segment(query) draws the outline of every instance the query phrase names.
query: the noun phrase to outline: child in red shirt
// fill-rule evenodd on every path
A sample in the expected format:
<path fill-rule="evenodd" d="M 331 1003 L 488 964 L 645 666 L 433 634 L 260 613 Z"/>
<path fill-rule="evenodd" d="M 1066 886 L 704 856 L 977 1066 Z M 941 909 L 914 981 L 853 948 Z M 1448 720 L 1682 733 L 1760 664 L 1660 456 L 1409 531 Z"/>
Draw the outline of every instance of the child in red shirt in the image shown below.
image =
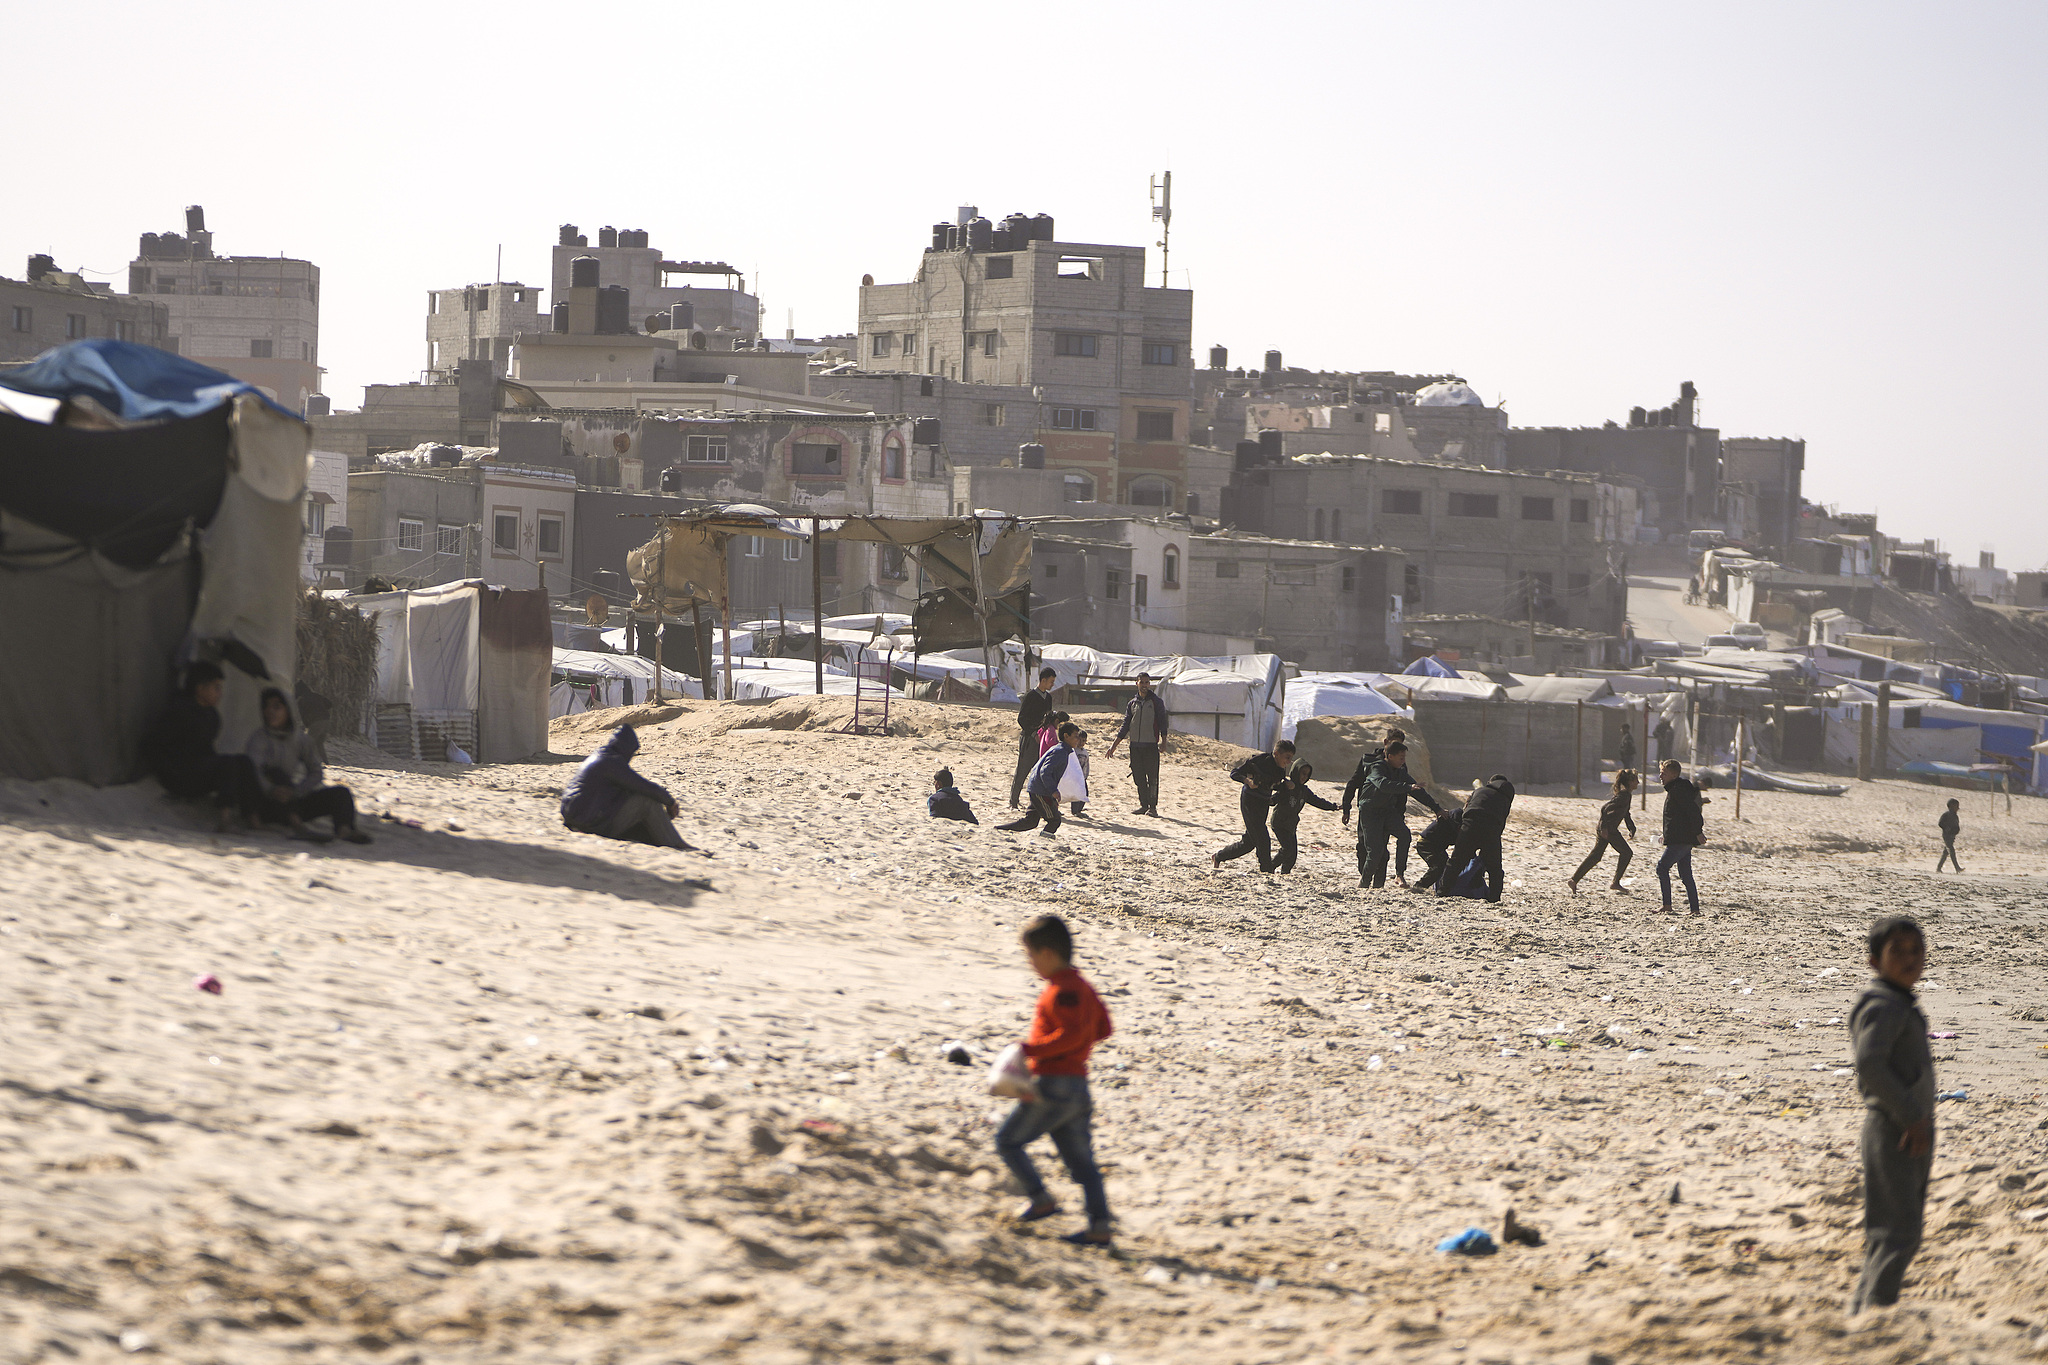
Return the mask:
<path fill-rule="evenodd" d="M 1037 1100 L 1021 1100 L 996 1134 L 997 1153 L 1022 1185 L 1030 1201 L 1018 1216 L 1018 1222 L 1035 1222 L 1059 1211 L 1025 1147 L 1042 1134 L 1050 1136 L 1068 1172 L 1082 1190 L 1089 1227 L 1064 1239 L 1082 1245 L 1107 1245 L 1111 1242 L 1110 1219 L 1103 1179 L 1092 1152 L 1092 1105 L 1087 1078 L 1087 1059 L 1094 1045 L 1114 1030 L 1108 1012 L 1091 986 L 1071 965 L 1073 946 L 1069 929 L 1057 915 L 1037 915 L 1023 928 L 1021 941 L 1031 965 L 1046 982 L 1022 1047 L 1040 1089 Z"/>

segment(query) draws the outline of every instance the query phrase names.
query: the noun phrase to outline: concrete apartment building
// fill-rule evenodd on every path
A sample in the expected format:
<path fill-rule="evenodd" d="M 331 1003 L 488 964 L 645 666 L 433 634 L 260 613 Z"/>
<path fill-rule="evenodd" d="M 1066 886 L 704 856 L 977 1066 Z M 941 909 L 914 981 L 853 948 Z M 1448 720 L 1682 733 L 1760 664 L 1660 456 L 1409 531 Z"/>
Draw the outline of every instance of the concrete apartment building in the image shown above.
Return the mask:
<path fill-rule="evenodd" d="M 861 367 L 871 373 L 908 374 L 1001 388 L 1002 394 L 961 394 L 962 401 L 984 405 L 983 422 L 1002 429 L 1001 443 L 990 442 L 990 459 L 1019 444 L 1020 418 L 1031 423 L 1029 443 L 1042 446 L 1047 467 L 1084 473 L 1113 501 L 1178 509 L 1182 506 L 1193 396 L 1191 345 L 1192 292 L 1145 285 L 1145 248 L 1056 241 L 1051 217 L 1012 215 L 999 226 L 964 207 L 953 224 L 936 224 L 914 280 L 899 284 L 863 283 L 860 294 Z"/>
<path fill-rule="evenodd" d="M 1439 463 L 1318 455 L 1243 466 L 1223 495 L 1223 519 L 1242 530 L 1282 538 L 1406 546 L 1403 567 L 1389 591 L 1401 599 L 1403 616 L 1421 612 L 1526 617 L 1533 603 L 1537 621 L 1612 634 L 1622 633 L 1626 609 L 1626 547 L 1636 539 L 1639 491 L 1629 483 L 1564 472 L 1539 474 Z"/>
<path fill-rule="evenodd" d="M 1644 518 L 1665 539 L 1682 539 L 1689 530 L 1721 527 L 1722 450 L 1719 430 L 1695 425 L 1697 391 L 1690 381 L 1683 383 L 1676 403 L 1656 411 L 1634 408 L 1625 427 L 1611 421 L 1598 428 L 1509 428 L 1505 467 L 1518 470 L 1567 470 L 1639 480 L 1646 494 Z"/>
<path fill-rule="evenodd" d="M 1317 372 L 1285 367 L 1280 351 L 1265 352 L 1265 370 L 1227 369 L 1228 348 L 1210 347 L 1208 368 L 1197 372 L 1196 437 L 1222 450 L 1258 437 L 1263 429 L 1287 432 L 1286 453 L 1374 454 L 1390 458 L 1422 459 L 1505 467 L 1506 410 L 1488 405 L 1464 379 L 1450 375 L 1408 375 L 1391 372 Z"/>
<path fill-rule="evenodd" d="M 435 383 L 453 381 L 458 360 L 486 361 L 494 378 L 505 378 L 510 369 L 512 349 L 519 335 L 543 330 L 540 289 L 517 281 L 475 285 L 429 291 L 426 322 L 427 370 Z"/>
<path fill-rule="evenodd" d="M 1397 549 L 1199 531 L 1184 517 L 1055 518 L 1033 523 L 1033 637 L 1126 653 L 1211 655 L 1265 650 L 1310 669 L 1384 669 L 1394 660 L 1399 644 L 1391 592 L 1405 556 Z"/>
<path fill-rule="evenodd" d="M 255 385 L 294 411 L 305 411 L 309 399 L 321 392 L 319 342 L 320 271 L 311 262 L 287 257 L 216 256 L 201 206 L 186 208 L 186 233 L 141 234 L 138 256 L 129 264 L 129 295 L 152 298 L 168 307 L 171 350 Z"/>
<path fill-rule="evenodd" d="M 0 277 L 0 364 L 29 361 L 46 350 L 88 337 L 109 338 L 170 349 L 169 310 L 163 303 L 114 294 L 108 285 L 90 283 L 76 272 L 58 270 L 51 256 L 29 256 L 25 281 Z"/>
<path fill-rule="evenodd" d="M 572 596 L 576 484 L 572 474 L 559 468 L 529 467 L 490 461 L 409 467 L 397 466 L 354 472 L 348 476 L 348 524 L 352 534 L 351 587 L 374 575 L 398 585 L 421 586 L 479 575 L 491 583 L 526 588 L 544 586 L 553 597 Z"/>
<path fill-rule="evenodd" d="M 1722 486 L 1726 489 L 1741 489 L 1754 512 L 1754 524 L 1743 534 L 1728 528 L 1740 538 L 1771 550 L 1785 550 L 1799 538 L 1805 442 L 1795 438 L 1726 437 L 1721 440 Z"/>
<path fill-rule="evenodd" d="M 629 326 L 649 332 L 680 331 L 688 348 L 727 351 L 752 348 L 760 336 L 760 307 L 758 299 L 741 288 L 742 274 L 724 262 L 667 260 L 663 251 L 648 244 L 649 234 L 641 229 L 601 228 L 595 247 L 574 224 L 563 224 L 552 252 L 551 297 L 559 308 L 573 284 L 574 262 L 581 257 L 596 261 L 606 284 L 625 289 L 625 321 Z M 724 286 L 670 284 L 677 278 L 723 278 Z"/>

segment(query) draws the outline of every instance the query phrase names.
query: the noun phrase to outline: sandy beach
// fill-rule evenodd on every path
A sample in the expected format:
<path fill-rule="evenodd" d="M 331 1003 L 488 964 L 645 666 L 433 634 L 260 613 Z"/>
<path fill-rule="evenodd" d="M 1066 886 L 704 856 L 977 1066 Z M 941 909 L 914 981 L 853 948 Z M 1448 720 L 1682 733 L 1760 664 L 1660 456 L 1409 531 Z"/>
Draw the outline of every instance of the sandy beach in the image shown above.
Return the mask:
<path fill-rule="evenodd" d="M 1348 830 L 1310 809 L 1291 878 L 1207 861 L 1236 829 L 1230 746 L 1184 739 L 1166 751 L 1160 819 L 1133 816 L 1126 770 L 1094 723 L 1096 802 L 1053 839 L 1000 833 L 1016 729 L 1007 711 L 900 703 L 896 736 L 843 735 L 844 699 L 600 712 L 555 722 L 552 761 L 468 768 L 400 762 L 338 742 L 329 778 L 354 787 L 375 845 L 309 847 L 272 835 L 217 835 L 149 789 L 0 781 L 0 1033 L 0 1359 L 794 1365 L 830 1362 L 1252 1362 L 2048 1361 L 2048 800 L 1963 795 L 1962 876 L 1933 873 L 1943 789 L 1888 780 L 1821 797 L 1710 792 L 1701 917 L 1654 915 L 1658 792 L 1651 791 L 1628 895 L 1562 881 L 1591 844 L 1596 797 L 1543 788 L 1516 801 L 1501 905 L 1358 890 Z M 1888 910 L 1921 916 L 1932 945 L 1924 999 L 1945 1092 L 1926 1243 L 1898 1308 L 1844 1317 L 1860 1253 L 1856 1095 L 1842 1019 L 1865 980 L 1863 931 Z M 1015 930 L 1034 911 L 1064 913 L 1119 1029 L 1094 1056 L 1097 1140 L 1120 1230 L 1114 1256 L 1060 1243 L 1081 1222 L 1078 1191 L 1054 1175 L 1064 1215 L 1019 1231 L 980 1064 L 1022 1031 L 1035 991 Z M 640 770 L 674 791 L 699 858 L 567 833 L 556 804 L 575 761 L 624 718 L 641 729 Z M 1509 1207 L 1543 1239 L 1470 1259 L 1433 1250 L 1469 1224 L 1500 1234 Z M 928 821 L 923 798 L 937 766 L 951 765 L 982 826 Z"/>

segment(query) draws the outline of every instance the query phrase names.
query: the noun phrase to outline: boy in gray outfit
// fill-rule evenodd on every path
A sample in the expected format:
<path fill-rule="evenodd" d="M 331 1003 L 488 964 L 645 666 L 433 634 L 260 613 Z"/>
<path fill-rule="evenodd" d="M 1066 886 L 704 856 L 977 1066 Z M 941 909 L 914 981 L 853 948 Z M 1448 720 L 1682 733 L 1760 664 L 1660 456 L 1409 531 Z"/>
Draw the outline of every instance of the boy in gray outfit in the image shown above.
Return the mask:
<path fill-rule="evenodd" d="M 1852 1008 L 1848 1021 L 1858 1085 L 1867 1109 L 1860 1142 L 1865 1194 L 1865 1263 L 1848 1311 L 1895 1304 L 1907 1268 L 1921 1243 L 1934 1139 L 1935 1077 L 1926 1021 L 1912 989 L 1925 971 L 1926 945 L 1923 929 L 1908 916 L 1879 919 L 1868 934 L 1869 964 L 1877 976 Z"/>

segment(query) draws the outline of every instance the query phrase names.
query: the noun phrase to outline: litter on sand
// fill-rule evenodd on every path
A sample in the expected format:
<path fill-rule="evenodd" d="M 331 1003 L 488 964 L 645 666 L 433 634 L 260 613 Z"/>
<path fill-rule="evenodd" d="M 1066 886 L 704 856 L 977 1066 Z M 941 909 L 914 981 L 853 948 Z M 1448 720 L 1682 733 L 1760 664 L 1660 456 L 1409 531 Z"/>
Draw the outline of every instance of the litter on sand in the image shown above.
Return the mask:
<path fill-rule="evenodd" d="M 1436 1250 L 1444 1253 L 1474 1256 L 1492 1255 L 1497 1251 L 1498 1247 L 1491 1235 L 1479 1227 L 1472 1226 L 1457 1234 L 1442 1240 L 1436 1245 Z"/>

